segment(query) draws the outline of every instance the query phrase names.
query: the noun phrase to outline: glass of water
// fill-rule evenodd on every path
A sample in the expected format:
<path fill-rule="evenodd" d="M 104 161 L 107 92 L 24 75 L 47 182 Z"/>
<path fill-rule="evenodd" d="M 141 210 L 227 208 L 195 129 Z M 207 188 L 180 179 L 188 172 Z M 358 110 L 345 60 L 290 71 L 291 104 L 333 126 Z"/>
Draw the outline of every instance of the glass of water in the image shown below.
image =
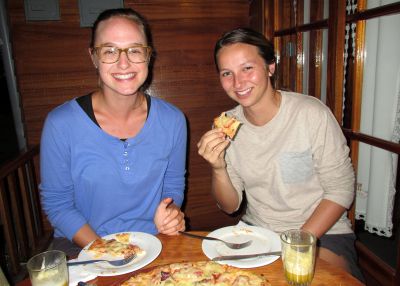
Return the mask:
<path fill-rule="evenodd" d="M 47 252 L 40 253 L 30 258 L 27 264 L 27 268 L 30 276 L 32 286 L 68 286 L 68 272 L 66 256 L 64 252 L 56 250 L 46 251 Z"/>

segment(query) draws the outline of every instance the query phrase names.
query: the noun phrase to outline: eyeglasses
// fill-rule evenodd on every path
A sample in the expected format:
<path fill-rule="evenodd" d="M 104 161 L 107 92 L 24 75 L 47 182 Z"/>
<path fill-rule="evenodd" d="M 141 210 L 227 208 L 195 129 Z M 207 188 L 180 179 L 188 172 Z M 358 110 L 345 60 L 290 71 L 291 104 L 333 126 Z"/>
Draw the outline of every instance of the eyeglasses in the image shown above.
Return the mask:
<path fill-rule="evenodd" d="M 148 61 L 151 53 L 151 47 L 139 45 L 134 46 L 123 49 L 117 47 L 109 46 L 102 46 L 94 47 L 93 50 L 95 51 L 101 62 L 105 63 L 110 64 L 114 63 L 118 61 L 122 52 L 125 52 L 129 61 L 132 63 L 142 63 Z"/>

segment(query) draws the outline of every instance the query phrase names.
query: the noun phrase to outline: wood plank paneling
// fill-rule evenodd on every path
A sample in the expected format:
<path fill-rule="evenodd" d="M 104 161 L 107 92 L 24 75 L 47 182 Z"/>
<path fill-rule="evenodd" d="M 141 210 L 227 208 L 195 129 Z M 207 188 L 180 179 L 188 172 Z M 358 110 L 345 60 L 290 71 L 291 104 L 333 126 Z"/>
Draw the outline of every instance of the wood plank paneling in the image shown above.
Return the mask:
<path fill-rule="evenodd" d="M 249 0 L 169 0 L 137 0 L 133 1 L 125 0 L 124 5 L 132 8 L 143 14 L 148 20 L 152 30 L 157 56 L 153 72 L 153 80 L 149 90 L 152 95 L 163 98 L 179 107 L 186 115 L 189 127 L 188 180 L 185 204 L 185 212 L 192 229 L 210 230 L 222 226 L 234 223 L 237 219 L 224 214 L 218 209 L 210 192 L 210 170 L 208 164 L 198 156 L 196 144 L 203 133 L 211 127 L 212 118 L 221 112 L 236 105 L 224 93 L 220 86 L 213 61 L 213 51 L 215 42 L 223 32 L 242 26 L 248 26 Z M 23 118 L 28 144 L 39 143 L 43 123 L 46 115 L 51 109 L 67 100 L 93 91 L 97 85 L 96 73 L 89 58 L 87 49 L 90 38 L 90 28 L 81 28 L 79 24 L 78 0 L 60 0 L 61 21 L 46 21 L 26 22 L 24 14 L 24 0 L 14 0 L 7 3 L 14 60 L 23 113 Z"/>
<path fill-rule="evenodd" d="M 342 125 L 343 88 L 343 83 L 344 73 L 343 69 L 344 55 L 344 41 L 343 41 L 345 34 L 345 17 L 346 1 L 342 0 L 336 1 L 329 1 L 328 35 L 328 59 L 327 70 L 329 71 L 327 75 L 327 95 L 326 104 L 332 111 L 340 125 Z"/>

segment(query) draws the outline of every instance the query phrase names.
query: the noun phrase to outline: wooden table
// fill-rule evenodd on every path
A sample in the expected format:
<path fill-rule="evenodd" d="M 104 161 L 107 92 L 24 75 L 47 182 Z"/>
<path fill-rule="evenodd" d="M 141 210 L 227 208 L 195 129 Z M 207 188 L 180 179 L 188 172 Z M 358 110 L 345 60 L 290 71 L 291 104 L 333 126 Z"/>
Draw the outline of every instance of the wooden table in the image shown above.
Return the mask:
<path fill-rule="evenodd" d="M 146 266 L 146 268 L 154 266 L 167 264 L 175 262 L 190 261 L 209 260 L 202 251 L 201 246 L 202 240 L 190 238 L 182 235 L 176 236 L 168 236 L 160 234 L 157 236 L 162 243 L 163 247 L 161 253 L 153 262 Z M 317 259 L 315 274 L 312 285 L 327 285 L 331 286 L 336 285 L 350 286 L 355 285 L 364 285 L 346 272 L 331 265 L 321 259 Z M 249 269 L 250 271 L 265 275 L 269 281 L 273 286 L 278 285 L 288 285 L 285 280 L 283 270 L 282 261 L 279 259 L 274 262 L 265 266 Z M 89 282 L 100 286 L 115 286 L 124 281 L 135 272 L 124 274 L 123 275 L 103 277 L 99 277 Z M 29 279 L 18 284 L 18 286 L 27 286 L 31 285 Z M 206 235 L 208 232 L 192 232 L 194 233 Z"/>

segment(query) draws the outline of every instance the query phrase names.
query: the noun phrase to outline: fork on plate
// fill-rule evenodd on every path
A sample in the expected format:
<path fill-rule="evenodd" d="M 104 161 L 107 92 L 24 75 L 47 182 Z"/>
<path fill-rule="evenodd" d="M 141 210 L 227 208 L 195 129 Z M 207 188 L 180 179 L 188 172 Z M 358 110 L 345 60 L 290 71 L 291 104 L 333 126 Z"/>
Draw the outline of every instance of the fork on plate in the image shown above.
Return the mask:
<path fill-rule="evenodd" d="M 247 241 L 242 243 L 236 243 L 228 242 L 218 238 L 206 236 L 198 235 L 182 231 L 179 231 L 180 234 L 195 238 L 209 240 L 219 241 L 223 243 L 228 247 L 232 249 L 240 249 L 244 248 L 248 246 L 252 243 L 252 240 Z"/>
<path fill-rule="evenodd" d="M 122 259 L 116 260 L 97 259 L 93 260 L 77 261 L 71 262 L 67 262 L 68 267 L 69 266 L 73 266 L 77 265 L 94 263 L 99 262 L 106 262 L 113 266 L 119 267 L 127 264 L 133 260 L 137 255 L 135 254 L 128 257 Z"/>

